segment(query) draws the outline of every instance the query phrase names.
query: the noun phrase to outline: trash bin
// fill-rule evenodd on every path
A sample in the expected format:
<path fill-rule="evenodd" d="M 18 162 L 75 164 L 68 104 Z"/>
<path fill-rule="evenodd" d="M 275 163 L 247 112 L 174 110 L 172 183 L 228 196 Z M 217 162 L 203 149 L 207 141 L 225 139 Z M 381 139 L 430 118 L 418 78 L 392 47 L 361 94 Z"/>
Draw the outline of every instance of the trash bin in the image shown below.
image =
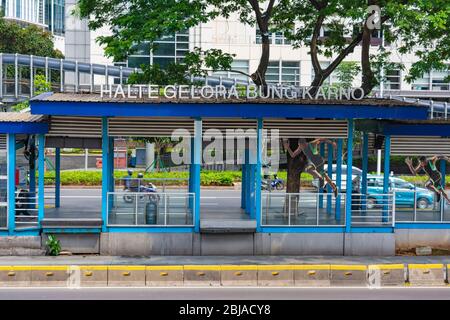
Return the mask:
<path fill-rule="evenodd" d="M 152 201 L 148 201 L 146 204 L 145 209 L 145 224 L 157 224 L 158 207 L 156 203 Z"/>

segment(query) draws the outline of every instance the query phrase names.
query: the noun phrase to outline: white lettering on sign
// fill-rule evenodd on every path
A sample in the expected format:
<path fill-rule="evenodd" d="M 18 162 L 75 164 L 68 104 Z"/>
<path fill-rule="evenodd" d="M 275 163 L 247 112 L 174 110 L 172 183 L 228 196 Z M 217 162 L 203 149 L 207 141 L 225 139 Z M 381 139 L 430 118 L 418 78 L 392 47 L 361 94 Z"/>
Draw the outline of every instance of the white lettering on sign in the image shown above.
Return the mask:
<path fill-rule="evenodd" d="M 227 87 L 223 85 L 212 86 L 212 85 L 199 86 L 181 85 L 169 85 L 165 86 L 151 85 L 101 85 L 100 94 L 102 98 L 119 99 L 141 99 L 145 97 L 149 99 L 155 99 L 161 97 L 168 99 L 176 99 L 180 100 L 187 99 L 248 99 L 246 100 L 259 99 L 289 100 L 296 99 L 323 100 L 361 100 L 364 96 L 364 92 L 362 88 L 344 88 L 320 87 L 271 86 L 264 89 L 255 85 L 242 86 L 234 85 Z"/>

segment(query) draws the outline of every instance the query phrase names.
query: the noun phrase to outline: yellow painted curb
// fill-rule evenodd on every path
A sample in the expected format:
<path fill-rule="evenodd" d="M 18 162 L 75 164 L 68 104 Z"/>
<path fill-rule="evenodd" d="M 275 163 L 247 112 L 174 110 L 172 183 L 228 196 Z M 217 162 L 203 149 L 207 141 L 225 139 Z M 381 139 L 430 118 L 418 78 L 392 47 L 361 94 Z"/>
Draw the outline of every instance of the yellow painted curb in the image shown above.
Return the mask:
<path fill-rule="evenodd" d="M 69 270 L 69 266 L 65 265 L 63 266 L 31 266 L 31 270 L 37 270 L 54 271 L 67 271 Z"/>
<path fill-rule="evenodd" d="M 146 270 L 159 270 L 157 271 L 166 270 L 183 270 L 183 266 L 175 266 L 171 265 L 169 266 L 146 266 Z"/>
<path fill-rule="evenodd" d="M 365 265 L 331 265 L 330 268 L 332 270 L 350 270 L 365 271 L 367 270 L 367 266 Z"/>
<path fill-rule="evenodd" d="M 389 269 L 391 270 L 404 269 L 404 265 L 402 264 L 379 264 L 377 265 L 369 265 L 369 270 L 370 268 L 372 269 L 385 270 Z"/>
<path fill-rule="evenodd" d="M 3 271 L 31 271 L 31 266 L 0 266 L 0 270 Z"/>
<path fill-rule="evenodd" d="M 408 268 L 415 269 L 441 269 L 445 266 L 442 264 L 408 264 Z"/>
<path fill-rule="evenodd" d="M 313 270 L 311 269 L 320 270 L 330 270 L 331 265 L 294 265 L 294 270 Z"/>
<path fill-rule="evenodd" d="M 184 270 L 188 270 L 192 271 L 193 270 L 205 270 L 216 271 L 220 271 L 220 266 L 218 265 L 185 265 L 184 268 Z"/>
<path fill-rule="evenodd" d="M 232 271 L 247 270 L 257 270 L 257 265 L 223 265 L 219 267 L 222 268 L 220 269 L 226 271 L 230 270 Z"/>
<path fill-rule="evenodd" d="M 107 266 L 108 270 L 117 270 L 122 271 L 120 270 L 135 271 L 145 271 L 146 266 L 136 266 L 120 265 L 116 265 L 114 266 Z"/>
<path fill-rule="evenodd" d="M 104 271 L 108 269 L 108 266 L 104 265 L 94 265 L 90 266 L 88 265 L 86 266 L 79 266 L 80 270 L 85 270 L 100 271 Z"/>
<path fill-rule="evenodd" d="M 257 270 L 294 270 L 294 265 L 258 265 L 257 268 Z"/>

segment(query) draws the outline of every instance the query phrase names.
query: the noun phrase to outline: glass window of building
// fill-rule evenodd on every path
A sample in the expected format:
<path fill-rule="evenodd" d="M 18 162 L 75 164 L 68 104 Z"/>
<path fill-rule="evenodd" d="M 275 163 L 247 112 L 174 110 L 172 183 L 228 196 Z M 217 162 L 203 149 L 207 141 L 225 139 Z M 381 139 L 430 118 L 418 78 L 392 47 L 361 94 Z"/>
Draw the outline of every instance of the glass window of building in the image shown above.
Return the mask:
<path fill-rule="evenodd" d="M 290 40 L 286 39 L 286 38 L 283 32 L 269 32 L 269 40 L 270 44 L 277 45 L 289 45 L 291 44 Z M 256 44 L 261 44 L 262 42 L 261 32 L 260 32 L 259 28 L 256 28 Z"/>
<path fill-rule="evenodd" d="M 279 84 L 292 85 L 296 85 L 296 86 L 300 85 L 300 66 L 298 61 L 270 61 L 267 69 L 266 76 L 266 80 L 268 83 Z"/>
<path fill-rule="evenodd" d="M 384 88 L 388 90 L 400 90 L 401 86 L 401 69 L 399 68 L 395 68 L 397 69 L 392 69 L 387 71 L 386 74 L 386 81 L 384 84 Z"/>
<path fill-rule="evenodd" d="M 214 76 L 222 76 L 222 77 L 234 79 L 235 77 L 238 81 L 239 80 L 247 82 L 249 81 L 249 77 L 237 72 L 227 71 L 218 71 L 213 73 Z M 247 74 L 249 74 L 249 60 L 234 60 L 231 65 L 231 69 L 234 70 L 243 72 Z"/>
<path fill-rule="evenodd" d="M 65 29 L 65 0 L 45 0 L 45 24 L 47 24 L 50 31 L 57 35 L 64 35 Z"/>
<path fill-rule="evenodd" d="M 431 72 L 432 90 L 449 90 L 449 83 L 448 79 L 450 76 L 450 71 L 448 70 L 435 70 Z"/>
<path fill-rule="evenodd" d="M 189 31 L 182 31 L 172 35 L 166 35 L 154 42 L 155 46 L 151 51 L 149 43 L 144 43 L 137 45 L 136 50 L 133 54 L 128 57 L 128 67 L 135 67 L 139 68 L 142 64 L 158 64 L 161 68 L 165 68 L 169 63 L 182 62 L 184 58 L 189 50 Z"/>
<path fill-rule="evenodd" d="M 424 73 L 421 78 L 416 79 L 412 84 L 412 90 L 430 90 L 430 74 L 428 73 Z"/>

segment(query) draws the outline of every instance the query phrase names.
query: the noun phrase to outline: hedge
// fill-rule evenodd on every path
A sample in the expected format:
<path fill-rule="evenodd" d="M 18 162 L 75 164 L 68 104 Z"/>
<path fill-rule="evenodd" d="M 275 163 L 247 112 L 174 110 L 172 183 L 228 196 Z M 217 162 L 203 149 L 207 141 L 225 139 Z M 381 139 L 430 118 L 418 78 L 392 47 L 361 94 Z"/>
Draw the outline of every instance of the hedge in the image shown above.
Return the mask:
<path fill-rule="evenodd" d="M 102 181 L 102 176 L 101 171 L 70 170 L 61 172 L 61 185 L 71 185 L 100 186 Z M 231 186 L 237 182 L 241 182 L 241 171 L 201 171 L 200 177 L 202 186 Z M 143 178 L 164 179 L 185 179 L 183 180 L 166 180 L 165 185 L 188 185 L 189 172 L 174 172 L 159 172 L 145 173 Z M 418 185 L 424 185 L 428 178 L 424 175 L 418 176 L 400 176 L 402 179 Z M 303 173 L 301 177 L 302 185 L 310 185 L 312 178 L 308 173 Z M 54 171 L 45 172 L 46 184 L 52 184 L 55 176 Z M 128 174 L 123 171 L 115 171 L 114 174 L 115 179 L 125 178 Z M 287 174 L 286 171 L 279 171 L 278 177 L 286 181 Z M 450 186 L 450 176 L 446 176 L 446 184 Z M 151 181 L 158 186 L 163 183 L 160 181 Z M 133 176 L 137 177 L 136 171 Z"/>

